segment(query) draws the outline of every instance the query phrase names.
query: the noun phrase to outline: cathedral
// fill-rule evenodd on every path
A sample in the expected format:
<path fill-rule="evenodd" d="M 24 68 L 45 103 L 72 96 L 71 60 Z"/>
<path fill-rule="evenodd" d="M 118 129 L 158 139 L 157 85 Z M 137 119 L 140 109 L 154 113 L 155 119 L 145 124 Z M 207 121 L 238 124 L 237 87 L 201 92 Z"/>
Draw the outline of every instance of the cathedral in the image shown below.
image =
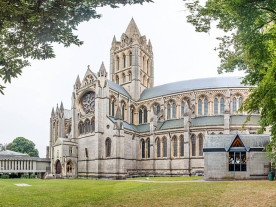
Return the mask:
<path fill-rule="evenodd" d="M 96 74 L 88 67 L 85 76 L 81 79 L 77 77 L 72 94 L 71 109 L 65 109 L 62 103 L 52 110 L 50 121 L 50 141 L 47 150 L 47 156 L 51 161 L 51 176 L 62 177 L 121 179 L 140 176 L 179 176 L 204 174 L 204 154 L 203 149 L 206 135 L 235 134 L 240 130 L 248 115 L 238 111 L 241 104 L 249 95 L 249 87 L 241 84 L 241 79 L 237 77 L 220 77 L 189 80 L 154 86 L 154 56 L 151 41 L 141 34 L 133 18 L 118 42 L 114 35 L 111 46 L 109 76 L 103 62 Z M 253 114 L 250 121 L 243 127 L 243 134 L 255 134 L 258 128 L 259 114 Z"/>

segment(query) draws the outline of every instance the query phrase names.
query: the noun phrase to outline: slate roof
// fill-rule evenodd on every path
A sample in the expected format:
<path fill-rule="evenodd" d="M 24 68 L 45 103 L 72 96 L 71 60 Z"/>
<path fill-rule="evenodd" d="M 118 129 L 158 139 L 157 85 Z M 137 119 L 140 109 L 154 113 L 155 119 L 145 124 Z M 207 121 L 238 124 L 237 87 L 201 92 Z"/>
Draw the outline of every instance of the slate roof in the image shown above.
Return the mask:
<path fill-rule="evenodd" d="M 141 93 L 140 101 L 153 98 L 156 97 L 175 93 L 193 90 L 205 89 L 222 88 L 232 88 L 249 87 L 240 83 L 241 81 L 241 77 L 214 77 L 212 78 L 206 78 L 187 80 L 171 83 L 166 84 L 150 88 L 144 90 L 142 94 Z"/>
<path fill-rule="evenodd" d="M 218 135 L 208 135 L 205 137 L 204 148 L 204 149 L 209 148 L 224 148 L 227 150 L 231 144 L 233 140 L 237 135 L 237 134 L 222 134 Z M 247 148 L 263 148 L 267 146 L 270 141 L 270 139 L 269 135 L 259 134 L 239 134 L 240 137 Z"/>
<path fill-rule="evenodd" d="M 24 156 L 27 157 L 31 157 L 29 155 L 22 153 L 16 152 L 9 150 L 4 150 L 6 151 L 2 151 L 0 152 L 0 156 L 20 156 L 20 157 Z"/>
<path fill-rule="evenodd" d="M 128 98 L 132 98 L 131 97 L 129 94 L 123 87 L 116 83 L 110 80 L 108 80 L 109 86 L 110 88 L 128 97 Z"/>
<path fill-rule="evenodd" d="M 230 119 L 230 124 L 237 125 L 242 125 L 245 121 L 247 117 L 248 116 L 237 115 L 233 115 L 235 116 L 231 116 Z M 247 125 L 254 125 L 258 124 L 259 120 L 260 120 L 260 116 L 251 116 L 250 122 L 249 120 L 247 123 Z"/>

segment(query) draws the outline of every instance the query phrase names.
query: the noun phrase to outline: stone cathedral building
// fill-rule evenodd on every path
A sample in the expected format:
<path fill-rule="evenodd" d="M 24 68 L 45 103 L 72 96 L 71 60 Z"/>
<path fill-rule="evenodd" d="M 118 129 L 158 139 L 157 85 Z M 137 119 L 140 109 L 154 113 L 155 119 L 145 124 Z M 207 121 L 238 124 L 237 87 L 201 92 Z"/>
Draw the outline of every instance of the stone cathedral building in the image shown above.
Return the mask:
<path fill-rule="evenodd" d="M 114 37 L 111 45 L 109 79 L 107 71 L 103 63 L 97 73 L 92 72 L 89 66 L 83 79 L 77 77 L 72 94 L 71 109 L 65 109 L 62 103 L 52 110 L 50 121 L 50 145 L 48 149 L 48 156 L 51 161 L 51 175 L 62 177 L 79 177 L 100 178 L 121 179 L 133 176 L 177 176 L 203 174 L 204 170 L 204 158 L 203 149 L 205 137 L 212 134 L 235 134 L 241 127 L 248 114 L 236 112 L 240 105 L 249 95 L 249 87 L 240 84 L 241 79 L 235 77 L 209 78 L 181 81 L 158 86 L 154 86 L 154 55 L 151 41 L 141 34 L 133 18 L 119 40 Z M 243 133 L 248 134 L 254 134 L 258 128 L 259 115 L 255 114 L 245 126 Z"/>

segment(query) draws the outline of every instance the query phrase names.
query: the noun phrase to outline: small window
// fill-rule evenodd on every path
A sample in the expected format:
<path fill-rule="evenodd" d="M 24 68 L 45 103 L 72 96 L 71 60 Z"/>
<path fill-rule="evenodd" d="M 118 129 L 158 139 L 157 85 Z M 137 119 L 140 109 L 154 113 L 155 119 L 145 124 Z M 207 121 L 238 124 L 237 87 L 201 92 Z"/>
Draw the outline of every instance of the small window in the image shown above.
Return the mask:
<path fill-rule="evenodd" d="M 214 103 L 214 114 L 217 115 L 218 115 L 218 100 L 219 99 L 215 98 Z"/>
<path fill-rule="evenodd" d="M 195 135 L 193 135 L 191 140 L 192 142 L 192 156 L 195 156 L 196 154 L 195 150 L 196 152 L 196 142 Z"/>
<path fill-rule="evenodd" d="M 161 153 L 160 152 L 160 139 L 158 138 L 156 142 L 157 146 L 157 157 L 159 158 Z"/>
<path fill-rule="evenodd" d="M 150 158 L 150 139 L 147 139 L 147 158 Z"/>
<path fill-rule="evenodd" d="M 182 136 L 180 140 L 180 148 L 181 146 L 180 152 L 180 156 L 184 156 L 184 137 Z"/>
<path fill-rule="evenodd" d="M 208 114 L 208 101 L 206 98 L 204 101 L 204 115 L 207 116 Z"/>
<path fill-rule="evenodd" d="M 198 115 L 201 116 L 202 116 L 202 101 L 203 100 L 199 99 L 198 104 Z"/>
<path fill-rule="evenodd" d="M 167 157 L 167 139 L 165 138 L 163 138 L 163 144 L 162 142 L 163 146 L 163 157 Z"/>
<path fill-rule="evenodd" d="M 141 144 L 142 156 L 142 158 L 145 158 L 145 142 L 142 138 Z"/>
<path fill-rule="evenodd" d="M 237 108 L 236 103 L 237 105 L 236 98 L 233 98 L 232 105 L 232 112 L 233 114 L 236 113 Z"/>
<path fill-rule="evenodd" d="M 220 100 L 220 114 L 224 114 L 224 100 L 222 97 Z"/>
<path fill-rule="evenodd" d="M 203 156 L 203 136 L 201 133 L 199 136 L 199 156 Z"/>
<path fill-rule="evenodd" d="M 71 156 L 73 152 L 73 151 L 72 147 L 69 147 L 69 155 Z"/>
<path fill-rule="evenodd" d="M 229 171 L 246 171 L 246 152 L 229 152 Z"/>
<path fill-rule="evenodd" d="M 174 151 L 173 149 L 174 154 L 173 152 L 174 157 L 177 157 L 177 153 L 178 155 L 177 150 L 178 152 L 177 145 L 177 137 L 175 137 L 173 141 L 173 147 Z"/>
<path fill-rule="evenodd" d="M 110 157 L 111 155 L 111 141 L 108 137 L 106 140 L 106 157 Z"/>

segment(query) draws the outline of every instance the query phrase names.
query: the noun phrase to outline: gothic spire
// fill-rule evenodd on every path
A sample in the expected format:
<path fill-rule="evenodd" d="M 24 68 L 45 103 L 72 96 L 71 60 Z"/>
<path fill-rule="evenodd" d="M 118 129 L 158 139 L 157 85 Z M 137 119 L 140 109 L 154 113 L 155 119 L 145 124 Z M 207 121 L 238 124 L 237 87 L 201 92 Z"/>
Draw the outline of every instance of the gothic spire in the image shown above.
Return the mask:
<path fill-rule="evenodd" d="M 59 112 L 59 108 L 57 103 L 56 112 L 57 115 Z"/>
<path fill-rule="evenodd" d="M 148 46 L 152 47 L 152 45 L 150 40 L 149 38 L 148 45 Z"/>
<path fill-rule="evenodd" d="M 80 78 L 78 74 L 76 81 L 75 82 L 75 87 L 78 88 L 81 84 Z"/>
<path fill-rule="evenodd" d="M 140 32 L 133 18 L 132 18 L 126 30 L 125 34 L 130 37 L 135 34 L 139 34 L 137 35 L 141 36 Z"/>
<path fill-rule="evenodd" d="M 114 35 L 112 43 L 116 43 L 116 39 L 115 35 Z"/>
<path fill-rule="evenodd" d="M 61 101 L 60 109 L 62 113 L 64 111 L 63 102 Z"/>
<path fill-rule="evenodd" d="M 54 107 L 52 107 L 52 110 L 51 115 L 54 115 L 55 113 L 54 111 Z"/>
<path fill-rule="evenodd" d="M 107 74 L 106 69 L 103 62 L 102 63 L 100 69 L 98 73 L 98 76 L 101 77 L 106 77 Z"/>

